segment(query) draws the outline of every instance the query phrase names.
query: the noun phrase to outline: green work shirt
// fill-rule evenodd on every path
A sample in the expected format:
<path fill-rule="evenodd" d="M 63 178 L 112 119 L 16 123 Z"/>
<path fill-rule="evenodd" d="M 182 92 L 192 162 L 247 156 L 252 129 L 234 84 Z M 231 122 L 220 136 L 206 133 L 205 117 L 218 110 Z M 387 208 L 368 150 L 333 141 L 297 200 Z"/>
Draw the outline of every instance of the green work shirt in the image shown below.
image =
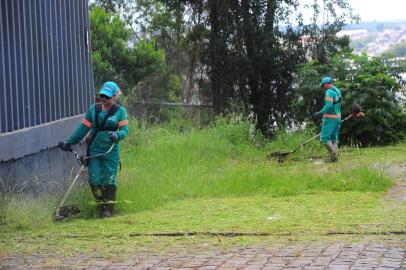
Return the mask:
<path fill-rule="evenodd" d="M 333 86 L 331 88 L 327 89 L 325 93 L 324 106 L 321 111 L 318 112 L 323 115 L 323 119 L 326 120 L 332 119 L 337 120 L 341 120 L 341 92 L 337 87 Z"/>
<path fill-rule="evenodd" d="M 80 126 L 71 134 L 67 140 L 67 143 L 72 144 L 72 145 L 78 143 L 90 131 L 89 135 L 90 139 L 96 131 L 95 107 L 96 108 L 95 104 L 90 107 L 85 116 Z M 127 136 L 129 131 L 128 126 L 127 113 L 124 107 L 120 106 L 116 113 L 108 118 L 105 123 L 104 128 L 110 128 L 115 129 L 118 135 L 119 142 Z M 108 135 L 109 131 L 99 131 L 93 141 L 90 147 L 89 151 L 89 155 L 93 155 L 97 154 L 104 153 L 109 150 L 113 143 L 110 139 Z M 107 110 L 102 109 L 98 117 L 99 127 L 107 114 Z M 116 143 L 112 151 L 118 154 L 119 150 L 119 143 Z"/>

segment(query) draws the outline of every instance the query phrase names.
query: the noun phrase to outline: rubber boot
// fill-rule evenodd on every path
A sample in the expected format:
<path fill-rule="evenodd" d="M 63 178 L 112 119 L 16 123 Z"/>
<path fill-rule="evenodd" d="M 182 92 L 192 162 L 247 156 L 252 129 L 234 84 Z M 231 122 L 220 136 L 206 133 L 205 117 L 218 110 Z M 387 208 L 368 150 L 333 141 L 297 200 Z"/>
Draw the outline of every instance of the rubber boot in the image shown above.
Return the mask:
<path fill-rule="evenodd" d="M 100 217 L 102 216 L 103 208 L 102 202 L 103 200 L 103 187 L 100 185 L 90 185 L 92 193 L 93 193 L 94 198 L 97 205 L 98 215 Z"/>
<path fill-rule="evenodd" d="M 328 142 L 324 144 L 329 152 L 330 156 L 330 162 L 336 162 L 338 160 L 336 148 L 335 147 L 331 141 L 328 141 Z"/>
<path fill-rule="evenodd" d="M 338 161 L 339 151 L 338 144 L 336 141 L 331 143 L 333 144 L 333 145 L 335 149 L 336 157 L 337 155 L 337 159 Z"/>
<path fill-rule="evenodd" d="M 106 185 L 108 186 L 104 186 L 103 193 L 103 207 L 102 218 L 109 218 L 113 216 L 115 203 L 116 197 L 116 186 L 112 185 Z"/>

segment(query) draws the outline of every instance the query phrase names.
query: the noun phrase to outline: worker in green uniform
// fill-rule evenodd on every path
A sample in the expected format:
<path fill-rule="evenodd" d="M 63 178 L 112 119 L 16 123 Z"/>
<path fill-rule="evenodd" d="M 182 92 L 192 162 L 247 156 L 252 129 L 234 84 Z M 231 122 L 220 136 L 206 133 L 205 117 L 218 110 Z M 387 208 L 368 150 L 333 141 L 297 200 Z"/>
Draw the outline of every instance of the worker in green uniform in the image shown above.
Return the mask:
<path fill-rule="evenodd" d="M 325 91 L 324 106 L 320 111 L 315 113 L 314 116 L 316 119 L 322 117 L 322 122 L 321 135 L 320 139 L 327 149 L 330 155 L 330 161 L 335 162 L 338 160 L 338 142 L 339 132 L 341 124 L 341 99 L 342 97 L 341 92 L 338 88 L 334 86 L 332 78 L 328 77 L 323 77 L 320 83 L 320 87 Z"/>
<path fill-rule="evenodd" d="M 96 103 L 90 107 L 80 125 L 64 142 L 58 144 L 64 150 L 70 150 L 70 146 L 79 142 L 88 134 L 86 140 L 88 144 L 87 156 L 89 157 L 88 164 L 89 184 L 95 199 L 99 207 L 101 217 L 110 217 L 113 215 L 114 205 L 116 199 L 117 181 L 117 172 L 119 164 L 119 153 L 120 151 L 119 142 L 125 138 L 128 134 L 128 123 L 126 109 L 115 102 L 120 90 L 117 84 L 113 82 L 105 82 L 101 88 L 99 94 L 100 103 Z"/>

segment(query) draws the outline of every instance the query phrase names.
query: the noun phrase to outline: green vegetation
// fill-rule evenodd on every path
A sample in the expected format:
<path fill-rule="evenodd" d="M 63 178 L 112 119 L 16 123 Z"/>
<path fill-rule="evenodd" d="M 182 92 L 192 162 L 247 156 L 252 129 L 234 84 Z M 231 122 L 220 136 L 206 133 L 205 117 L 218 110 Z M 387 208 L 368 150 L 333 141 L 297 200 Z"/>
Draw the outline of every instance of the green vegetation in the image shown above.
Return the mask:
<path fill-rule="evenodd" d="M 107 11 L 97 6 L 92 6 L 90 12 L 90 16 L 92 48 L 92 62 L 94 73 L 94 78 L 96 87 L 100 86 L 106 81 L 115 81 L 121 85 L 124 89 L 133 87 L 138 82 L 152 74 L 164 65 L 164 51 L 157 49 L 154 41 L 140 40 L 133 46 L 128 46 L 131 42 L 132 34 L 118 14 Z"/>
<path fill-rule="evenodd" d="M 158 100 L 200 104 L 211 104 L 215 113 L 225 115 L 231 112 L 255 117 L 255 126 L 265 136 L 272 137 L 278 127 L 291 125 L 294 120 L 290 106 L 296 97 L 295 81 L 299 67 L 310 59 L 326 64 L 332 56 L 350 46 L 348 37 L 337 37 L 337 33 L 344 27 L 345 23 L 357 21 L 347 0 L 332 0 L 316 1 L 302 10 L 298 9 L 299 1 L 255 1 L 215 0 L 193 1 L 154 0 L 148 1 L 96 0 L 91 3 L 91 21 L 93 48 L 95 52 L 93 56 L 95 80 L 97 85 L 102 80 L 117 80 L 124 92 L 129 104 L 142 100 Z M 311 14 L 310 23 L 303 15 Z M 143 42 L 151 45 L 138 47 Z"/>
<path fill-rule="evenodd" d="M 335 78 L 335 85 L 341 89 L 343 97 L 342 106 L 342 112 L 346 117 L 351 111 L 351 106 L 356 103 L 362 105 L 365 110 L 365 117 L 361 120 L 355 119 L 346 123 L 341 130 L 341 141 L 351 145 L 360 145 L 365 146 L 398 142 L 405 138 L 406 130 L 406 114 L 404 110 L 404 97 L 399 94 L 401 86 L 398 82 L 397 72 L 385 63 L 390 62 L 391 58 L 381 57 L 370 57 L 365 54 L 357 55 L 348 52 L 335 55 L 327 65 L 321 65 L 317 62 L 311 62 L 303 66 L 300 75 L 298 91 L 298 99 L 294 106 L 296 110 L 295 119 L 299 121 L 310 121 L 312 113 L 320 110 L 323 105 L 323 91 L 319 88 L 318 83 L 323 74 L 328 74 Z"/>
<path fill-rule="evenodd" d="M 96 0 L 90 6 L 90 19 L 92 31 L 92 54 L 96 86 L 107 80 L 117 80 L 124 93 L 123 100 L 131 107 L 137 107 L 137 112 L 160 121 L 165 121 L 170 117 L 158 107 L 139 108 L 138 101 L 167 101 L 200 104 L 211 104 L 216 115 L 234 113 L 255 118 L 255 128 L 268 138 L 272 138 L 279 129 L 310 122 L 308 118 L 323 106 L 323 94 L 317 85 L 323 76 L 331 76 L 343 92 L 343 113 L 348 113 L 353 103 L 357 102 L 368 110 L 363 126 L 355 121 L 343 129 L 343 142 L 365 146 L 400 142 L 406 133 L 406 117 L 404 111 L 404 101 L 399 93 L 401 87 L 399 76 L 405 68 L 387 57 L 371 58 L 366 55 L 357 56 L 351 53 L 349 36 L 336 36 L 344 28 L 346 23 L 356 22 L 358 18 L 353 12 L 347 0 L 334 0 L 316 1 L 302 10 L 296 10 L 298 1 L 274 2 L 246 0 L 242 1 L 228 0 L 183 1 L 163 0 L 140 1 Z M 373 23 L 371 27 L 377 30 L 393 26 L 385 23 Z M 393 48 L 395 54 L 401 53 L 403 44 Z M 308 19 L 304 20 L 303 14 L 311 14 Z"/>
<path fill-rule="evenodd" d="M 31 252 L 51 250 L 65 254 L 93 250 L 103 251 L 112 245 L 119 246 L 123 249 L 132 249 L 136 243 L 138 247 L 164 246 L 174 244 L 173 239 L 159 240 L 149 237 L 129 237 L 130 233 L 213 231 L 263 232 L 316 238 L 331 232 L 375 232 L 404 229 L 405 205 L 394 201 L 383 199 L 383 194 L 394 182 L 379 169 L 390 163 L 406 161 L 404 144 L 382 148 L 345 148 L 341 150 L 341 160 L 337 164 L 309 162 L 309 157 L 321 156 L 325 154 L 319 143 L 315 141 L 293 155 L 283 164 L 266 160 L 267 151 L 290 149 L 311 136 L 310 131 L 288 134 L 281 134 L 271 143 L 266 142 L 261 135 L 253 134 L 249 122 L 220 119 L 213 124 L 202 129 L 188 125 L 181 121 L 161 126 L 148 126 L 141 122 L 131 121 L 131 136 L 122 145 L 123 169 L 119 176 L 118 215 L 112 219 L 102 220 L 94 217 L 92 200 L 88 188 L 76 190 L 69 202 L 80 203 L 82 211 L 80 216 L 55 223 L 51 219 L 51 214 L 57 202 L 53 199 L 45 198 L 40 199 L 2 198 L 0 234 L 0 252 Z"/>

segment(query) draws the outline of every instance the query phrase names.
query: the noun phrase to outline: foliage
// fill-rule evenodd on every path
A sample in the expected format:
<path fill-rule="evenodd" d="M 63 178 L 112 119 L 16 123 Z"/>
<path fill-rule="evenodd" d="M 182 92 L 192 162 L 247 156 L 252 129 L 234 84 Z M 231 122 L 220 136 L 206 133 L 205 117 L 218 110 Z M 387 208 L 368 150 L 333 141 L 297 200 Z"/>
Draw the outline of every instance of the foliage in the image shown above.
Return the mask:
<path fill-rule="evenodd" d="M 124 0 L 96 0 L 95 4 L 110 12 L 119 13 L 125 24 L 127 29 L 132 30 L 132 40 L 137 40 L 141 37 L 147 37 L 154 40 L 156 48 L 164 51 L 165 66 L 151 73 L 142 80 L 141 85 L 155 85 L 153 90 L 147 97 L 153 100 L 170 101 L 177 100 L 186 103 L 209 103 L 206 88 L 207 79 L 203 71 L 204 67 L 199 62 L 200 59 L 202 38 L 202 10 L 201 5 L 197 4 L 192 6 L 187 3 L 189 1 L 176 1 L 156 0 L 148 1 L 138 0 L 134 1 Z M 140 85 L 137 86 L 138 90 L 131 92 L 139 94 Z M 176 82 L 178 89 L 172 89 Z M 169 96 L 170 100 L 164 99 Z M 133 100 L 137 97 L 133 96 Z"/>
<path fill-rule="evenodd" d="M 366 75 L 354 77 L 354 73 L 367 74 L 372 66 L 364 65 L 365 61 L 348 54 L 350 50 L 348 37 L 338 38 L 337 34 L 347 22 L 357 21 L 347 0 L 326 0 L 321 3 L 316 0 L 309 7 L 314 12 L 311 21 L 308 25 L 298 15 L 296 22 L 300 27 L 293 26 L 290 21 L 298 4 L 296 0 L 284 1 L 271 1 L 237 0 L 216 1 L 212 0 L 200 1 L 185 0 L 181 1 L 164 0 L 146 1 L 138 1 L 132 6 L 129 1 L 97 1 L 107 9 L 114 11 L 133 9 L 142 18 L 141 29 L 137 32 L 155 38 L 157 44 L 139 42 L 135 47 L 135 52 L 128 59 L 139 68 L 130 67 L 136 74 L 130 79 L 126 76 L 120 75 L 125 81 L 139 82 L 131 92 L 130 101 L 138 98 L 188 102 L 193 101 L 211 100 L 216 114 L 224 114 L 237 112 L 247 115 L 251 114 L 258 129 L 266 136 L 272 136 L 277 128 L 290 126 L 293 114 L 288 105 L 295 103 L 297 121 L 303 121 L 321 106 L 324 98 L 315 87 L 322 76 L 329 74 L 335 77 L 339 86 L 343 86 L 343 92 L 352 91 L 345 99 L 343 111 L 349 111 L 349 103 L 362 101 L 361 95 L 378 96 L 372 91 L 367 91 L 357 85 L 372 85 L 368 89 L 392 89 L 389 100 L 395 100 L 394 104 L 383 110 L 393 117 L 393 122 L 388 115 L 373 120 L 369 114 L 363 123 L 369 127 L 348 130 L 352 123 L 348 123 L 343 129 L 343 140 L 349 143 L 371 144 L 392 142 L 403 137 L 396 127 L 400 126 L 403 130 L 403 114 L 400 110 L 400 104 L 395 102 L 398 86 L 392 87 L 396 81 L 378 77 L 380 73 L 393 78 L 388 69 L 373 73 L 372 79 Z M 141 59 L 157 59 L 163 56 L 158 53 L 154 54 L 154 45 L 165 50 L 166 67 L 159 66 L 159 61 L 150 63 L 149 68 L 141 64 L 146 62 Z M 310 59 L 310 63 L 304 65 L 299 73 L 299 91 L 296 97 L 294 90 L 294 81 L 298 73 L 298 64 L 306 62 L 304 55 Z M 208 93 L 200 90 L 205 83 L 197 84 L 206 75 L 210 78 L 210 99 L 204 98 Z M 97 65 L 108 73 L 115 70 L 107 62 Z M 364 134 L 372 129 L 372 123 L 380 124 L 373 136 Z M 379 109 L 373 113 L 379 114 L 381 109 L 365 102 L 366 106 Z M 195 75 L 200 70 L 202 75 L 199 80 Z M 127 25 L 132 25 L 135 21 L 126 21 Z M 103 58 L 95 53 L 95 59 Z M 191 15 L 186 17 L 188 11 Z M 356 96 L 358 92 L 364 93 Z"/>
<path fill-rule="evenodd" d="M 299 33 L 288 23 L 283 29 L 279 24 L 288 20 L 292 8 L 296 2 L 287 0 L 284 6 L 282 2 L 238 1 L 229 0 L 227 1 L 208 1 L 209 42 L 204 63 L 208 64 L 214 110 L 218 113 L 228 112 L 233 109 L 231 105 L 238 104 L 244 113 L 253 113 L 256 120 L 256 126 L 263 134 L 268 136 L 272 135 L 276 124 L 281 124 L 289 120 L 288 103 L 293 96 L 291 84 L 297 65 L 302 59 L 302 48 Z"/>
<path fill-rule="evenodd" d="M 161 100 L 177 102 L 179 98 L 179 77 L 178 77 L 167 69 L 160 69 L 143 80 L 133 89 L 131 97 L 132 98 L 144 100 Z M 163 88 L 167 91 L 162 91 Z"/>
<path fill-rule="evenodd" d="M 342 90 L 343 96 L 342 108 L 343 116 L 348 115 L 351 111 L 351 105 L 357 103 L 363 106 L 366 111 L 366 116 L 362 119 L 354 119 L 345 123 L 341 130 L 341 141 L 350 144 L 360 144 L 364 146 L 369 145 L 390 143 L 399 141 L 404 138 L 406 130 L 406 115 L 402 108 L 401 95 L 399 95 L 400 84 L 397 75 L 393 71 L 391 67 L 386 64 L 387 59 L 383 57 L 379 57 L 371 58 L 366 55 L 357 56 L 349 53 L 344 53 L 333 57 L 332 61 L 327 65 L 321 65 L 316 62 L 311 62 L 303 66 L 300 75 L 298 90 L 299 99 L 294 105 L 296 112 L 296 118 L 300 121 L 307 121 L 313 113 L 320 110 L 323 104 L 323 93 L 319 86 L 320 79 L 325 75 L 329 75 L 335 78 L 335 84 Z"/>
<path fill-rule="evenodd" d="M 132 65 L 128 71 L 132 76 L 132 85 L 133 85 L 152 74 L 160 68 L 162 67 L 164 59 L 164 50 L 156 50 L 156 44 L 154 40 L 150 41 L 143 40 L 139 40 L 135 45 L 134 49 L 130 51 L 131 53 L 128 60 Z"/>
<path fill-rule="evenodd" d="M 292 84 L 297 70 L 298 64 L 304 62 L 305 50 L 310 55 L 321 61 L 343 48 L 348 48 L 349 41 L 347 37 L 340 39 L 336 37 L 336 33 L 341 30 L 346 21 L 356 19 L 346 0 L 334 1 L 324 1 L 325 6 L 322 12 L 316 0 L 313 6 L 314 12 L 313 21 L 308 25 L 304 25 L 300 13 L 295 19 L 294 12 L 299 3 L 295 0 L 283 1 L 257 1 L 249 0 L 239 1 L 233 0 L 221 1 L 207 0 L 203 6 L 206 8 L 207 16 L 205 23 L 206 32 L 205 36 L 208 40 L 206 49 L 202 57 L 202 64 L 207 64 L 214 110 L 218 113 L 228 113 L 237 109 L 246 114 L 253 114 L 256 120 L 256 126 L 265 136 L 272 136 L 276 128 L 280 128 L 290 124 L 291 116 L 288 106 L 294 97 Z M 319 20 L 321 16 L 332 19 L 325 22 L 321 28 Z M 196 1 L 186 1 L 192 6 L 196 6 Z M 307 40 L 305 49 L 302 44 L 303 40 Z"/>
<path fill-rule="evenodd" d="M 90 13 L 90 19 L 92 39 L 92 55 L 95 85 L 100 86 L 103 82 L 111 80 L 118 82 L 123 89 L 130 88 L 140 81 L 144 78 L 150 75 L 163 65 L 164 61 L 164 54 L 163 50 L 158 50 L 154 41 L 138 40 L 131 48 L 130 44 L 132 35 L 130 30 L 126 28 L 125 22 L 121 20 L 118 14 L 107 11 L 97 6 L 92 6 Z"/>
<path fill-rule="evenodd" d="M 208 94 L 204 87 L 201 87 L 203 81 L 206 81 L 204 71 L 204 67 L 200 62 L 203 52 L 203 44 L 205 30 L 203 26 L 203 1 L 183 1 L 161 0 L 153 1 L 141 1 L 139 7 L 142 11 L 148 24 L 145 28 L 146 33 L 156 38 L 159 47 L 165 50 L 166 56 L 167 70 L 179 79 L 178 95 L 178 99 L 184 103 L 208 103 Z"/>
<path fill-rule="evenodd" d="M 311 23 L 303 27 L 304 34 L 306 37 L 305 47 L 307 56 L 314 61 L 316 61 L 321 64 L 326 64 L 330 59 L 334 55 L 340 51 L 349 49 L 350 40 L 347 36 L 339 37 L 336 34 L 341 31 L 347 22 L 348 23 L 357 22 L 359 19 L 353 12 L 347 0 L 323 0 L 323 5 L 317 0 L 315 0 L 311 6 L 313 10 L 313 14 Z"/>
<path fill-rule="evenodd" d="M 398 95 L 400 86 L 396 77 L 390 71 L 390 67 L 384 65 L 385 58 L 375 58 L 369 59 L 365 54 L 354 59 L 356 64 L 359 68 L 356 73 L 352 72 L 353 77 L 353 81 L 351 85 L 344 85 L 348 90 L 348 96 L 346 99 L 348 104 L 359 103 L 364 105 L 366 112 L 366 116 L 361 123 L 354 122 L 349 124 L 343 129 L 344 139 L 354 142 L 359 142 L 363 145 L 396 142 L 401 140 L 405 137 L 406 129 L 406 114 L 401 105 L 401 97 Z"/>
<path fill-rule="evenodd" d="M 121 84 L 125 82 L 124 75 L 121 68 L 123 62 L 125 62 L 128 55 L 127 42 L 130 37 L 130 31 L 126 29 L 124 23 L 120 20 L 119 16 L 112 13 L 109 13 L 98 7 L 93 7 L 90 11 L 91 39 L 92 41 L 92 55 L 94 74 L 94 78 L 96 86 L 100 86 L 104 81 L 114 80 Z"/>
<path fill-rule="evenodd" d="M 286 0 L 282 1 L 230 0 L 221 1 L 209 0 L 202 1 L 188 0 L 177 1 L 171 0 L 136 1 L 118 0 L 99 0 L 95 2 L 110 11 L 120 11 L 124 18 L 133 18 L 126 21 L 128 27 L 134 30 L 133 36 L 146 36 L 155 38 L 157 47 L 165 51 L 166 69 L 155 72 L 139 85 L 156 85 L 153 91 L 142 91 L 151 93 L 148 98 L 157 99 L 171 97 L 186 103 L 212 103 L 216 114 L 241 113 L 254 116 L 256 127 L 266 136 L 272 136 L 277 128 L 282 128 L 290 125 L 292 117 L 289 105 L 294 99 L 293 83 L 299 64 L 304 62 L 306 54 L 323 63 L 332 55 L 344 48 L 348 48 L 349 41 L 347 37 L 339 39 L 336 35 L 346 22 L 356 19 L 346 0 L 325 0 L 323 8 L 315 1 L 311 7 L 313 11 L 312 21 L 306 26 L 302 19 L 302 14 L 294 13 L 300 3 L 296 0 Z M 165 81 L 169 78 L 178 78 L 177 91 L 172 88 L 161 88 L 160 85 L 175 85 L 156 82 L 160 80 Z M 320 17 L 327 18 L 320 25 Z M 137 90 L 137 95 L 147 96 Z M 139 26 L 136 30 L 133 25 Z"/>

